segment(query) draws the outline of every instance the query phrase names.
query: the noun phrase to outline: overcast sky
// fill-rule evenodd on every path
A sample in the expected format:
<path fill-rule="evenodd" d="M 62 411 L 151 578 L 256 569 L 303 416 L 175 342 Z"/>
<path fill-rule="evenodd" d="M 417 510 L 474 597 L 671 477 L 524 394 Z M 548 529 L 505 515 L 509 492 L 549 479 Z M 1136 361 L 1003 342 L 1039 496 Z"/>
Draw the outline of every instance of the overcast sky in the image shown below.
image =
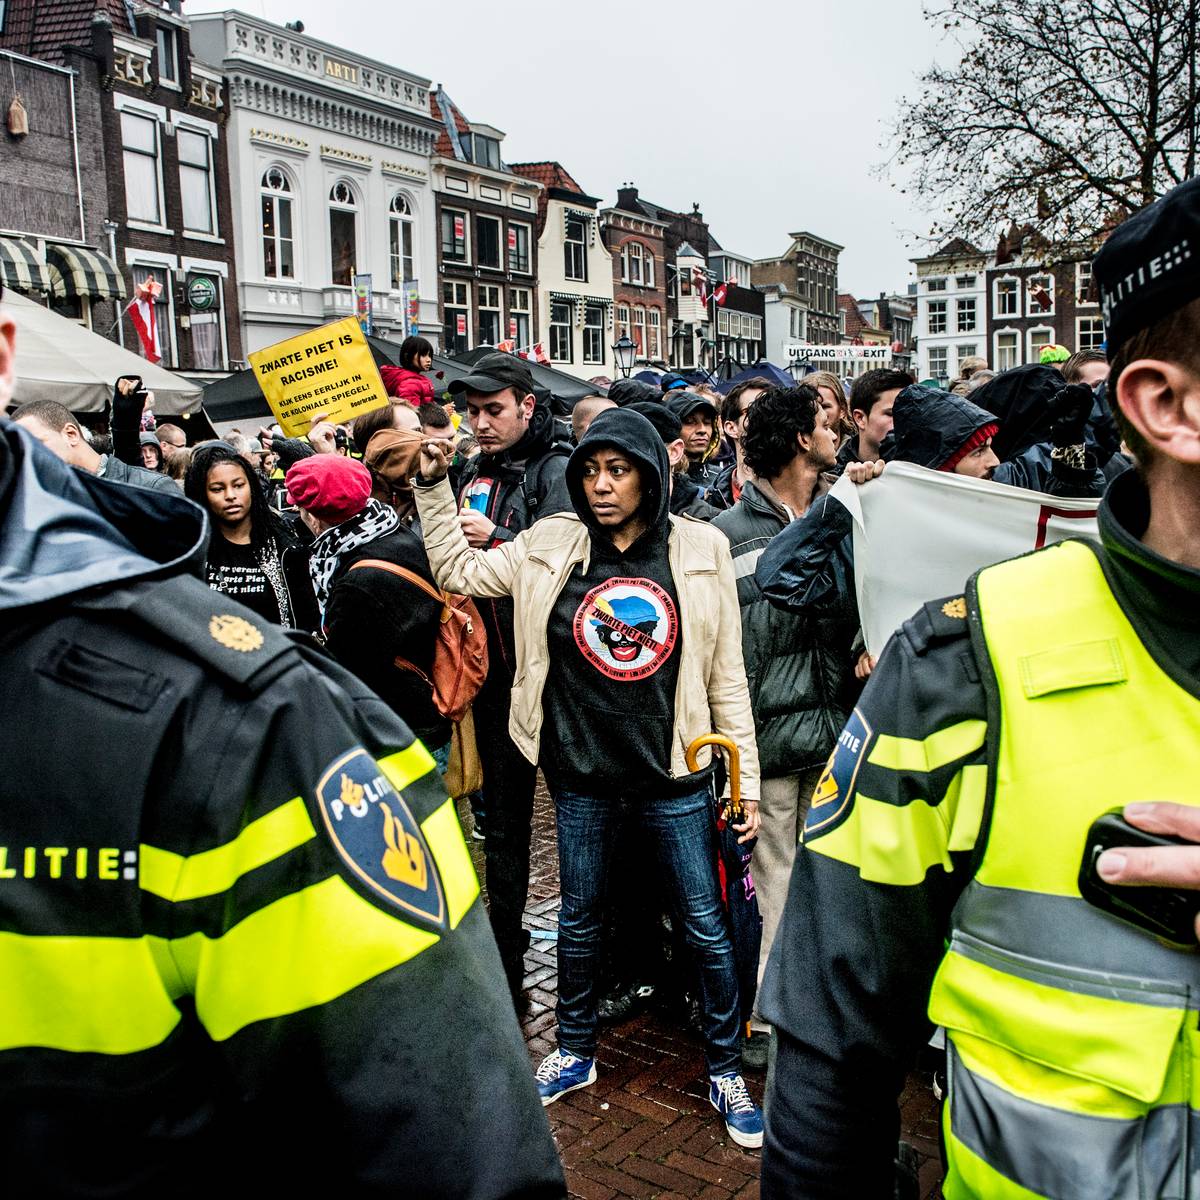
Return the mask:
<path fill-rule="evenodd" d="M 728 249 L 758 258 L 785 252 L 790 231 L 807 230 L 842 244 L 838 286 L 862 298 L 903 288 L 912 273 L 909 255 L 928 251 L 913 238 L 927 233 L 930 218 L 870 169 L 885 157 L 881 146 L 899 99 L 934 58 L 939 41 L 922 17 L 920 0 L 714 0 L 577 3 L 470 0 L 388 5 L 360 0 L 243 0 L 241 10 L 279 23 L 300 18 L 310 35 L 440 82 L 467 117 L 505 130 L 503 157 L 510 162 L 558 159 L 586 191 L 610 203 L 624 180 L 661 205 L 687 211 L 697 201 L 717 238 Z M 185 12 L 221 11 L 231 5 L 189 0 Z"/>

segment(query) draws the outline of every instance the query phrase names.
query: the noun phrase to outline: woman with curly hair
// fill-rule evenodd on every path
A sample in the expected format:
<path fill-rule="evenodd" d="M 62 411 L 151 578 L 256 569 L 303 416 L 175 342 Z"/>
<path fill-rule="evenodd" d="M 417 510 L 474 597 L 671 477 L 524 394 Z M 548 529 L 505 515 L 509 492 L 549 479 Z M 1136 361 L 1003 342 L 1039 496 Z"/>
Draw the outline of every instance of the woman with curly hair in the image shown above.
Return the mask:
<path fill-rule="evenodd" d="M 295 542 L 280 519 L 270 510 L 256 472 L 245 458 L 225 443 L 215 442 L 195 447 L 184 485 L 186 495 L 208 512 L 212 526 L 205 571 L 209 586 L 248 607 L 267 622 L 291 628 L 298 626 L 297 613 L 284 575 L 283 554 Z"/>

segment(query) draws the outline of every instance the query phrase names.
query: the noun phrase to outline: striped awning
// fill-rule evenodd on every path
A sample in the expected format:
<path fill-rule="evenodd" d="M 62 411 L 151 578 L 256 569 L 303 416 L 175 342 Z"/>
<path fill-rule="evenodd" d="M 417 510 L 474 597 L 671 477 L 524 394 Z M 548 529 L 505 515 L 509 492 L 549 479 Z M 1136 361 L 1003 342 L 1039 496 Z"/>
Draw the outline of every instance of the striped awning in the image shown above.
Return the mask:
<path fill-rule="evenodd" d="M 91 248 L 48 242 L 46 246 L 46 260 L 49 267 L 53 294 L 57 299 L 81 296 L 97 299 L 124 299 L 126 295 L 124 280 L 108 257 Z"/>
<path fill-rule="evenodd" d="M 33 245 L 21 238 L 5 237 L 0 239 L 0 280 L 6 288 L 23 293 L 49 293 L 51 289 L 51 277 L 45 264 L 40 260 Z"/>

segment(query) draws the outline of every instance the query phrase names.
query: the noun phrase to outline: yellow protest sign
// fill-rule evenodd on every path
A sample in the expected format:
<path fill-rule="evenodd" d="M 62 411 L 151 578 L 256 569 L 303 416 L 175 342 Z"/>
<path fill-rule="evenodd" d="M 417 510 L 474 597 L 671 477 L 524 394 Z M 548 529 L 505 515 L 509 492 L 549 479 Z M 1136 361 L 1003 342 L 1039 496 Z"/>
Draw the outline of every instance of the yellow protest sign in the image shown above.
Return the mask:
<path fill-rule="evenodd" d="M 264 395 L 285 436 L 296 437 L 308 432 L 314 414 L 322 414 L 335 423 L 343 423 L 390 402 L 357 317 L 347 317 L 254 352 L 248 356 Z"/>

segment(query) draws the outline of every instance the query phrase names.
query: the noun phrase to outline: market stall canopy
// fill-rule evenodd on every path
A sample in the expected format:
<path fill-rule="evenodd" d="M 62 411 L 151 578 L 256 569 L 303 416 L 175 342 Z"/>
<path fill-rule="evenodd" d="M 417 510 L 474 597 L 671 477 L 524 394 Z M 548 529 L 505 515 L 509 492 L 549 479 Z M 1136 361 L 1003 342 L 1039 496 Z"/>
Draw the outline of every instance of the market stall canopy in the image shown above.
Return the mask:
<path fill-rule="evenodd" d="M 51 399 L 78 413 L 103 411 L 111 398 L 115 380 L 122 375 L 140 375 L 146 388 L 155 392 L 155 414 L 160 417 L 194 411 L 199 406 L 201 389 L 178 374 L 166 370 L 32 301 L 28 297 L 5 291 L 4 302 L 17 322 L 14 404 Z"/>
<path fill-rule="evenodd" d="M 586 396 L 596 394 L 599 389 L 597 385 L 528 359 L 527 363 L 535 386 L 550 394 L 552 411 L 559 416 L 569 415 L 577 401 Z M 472 366 L 481 356 L 497 353 L 496 347 L 480 347 L 455 356 L 449 361 L 457 366 L 461 374 L 464 368 Z"/>
<path fill-rule="evenodd" d="M 259 426 L 274 420 L 253 369 L 246 369 L 209 385 L 204 389 L 201 407 L 218 435 L 224 436 L 236 428 L 249 435 L 254 434 Z M 469 370 L 459 362 L 434 355 L 433 367 L 427 374 L 430 378 L 436 394 L 442 393 L 450 382 L 467 374 Z M 399 365 L 400 344 L 383 338 L 367 337 L 377 365 Z"/>

